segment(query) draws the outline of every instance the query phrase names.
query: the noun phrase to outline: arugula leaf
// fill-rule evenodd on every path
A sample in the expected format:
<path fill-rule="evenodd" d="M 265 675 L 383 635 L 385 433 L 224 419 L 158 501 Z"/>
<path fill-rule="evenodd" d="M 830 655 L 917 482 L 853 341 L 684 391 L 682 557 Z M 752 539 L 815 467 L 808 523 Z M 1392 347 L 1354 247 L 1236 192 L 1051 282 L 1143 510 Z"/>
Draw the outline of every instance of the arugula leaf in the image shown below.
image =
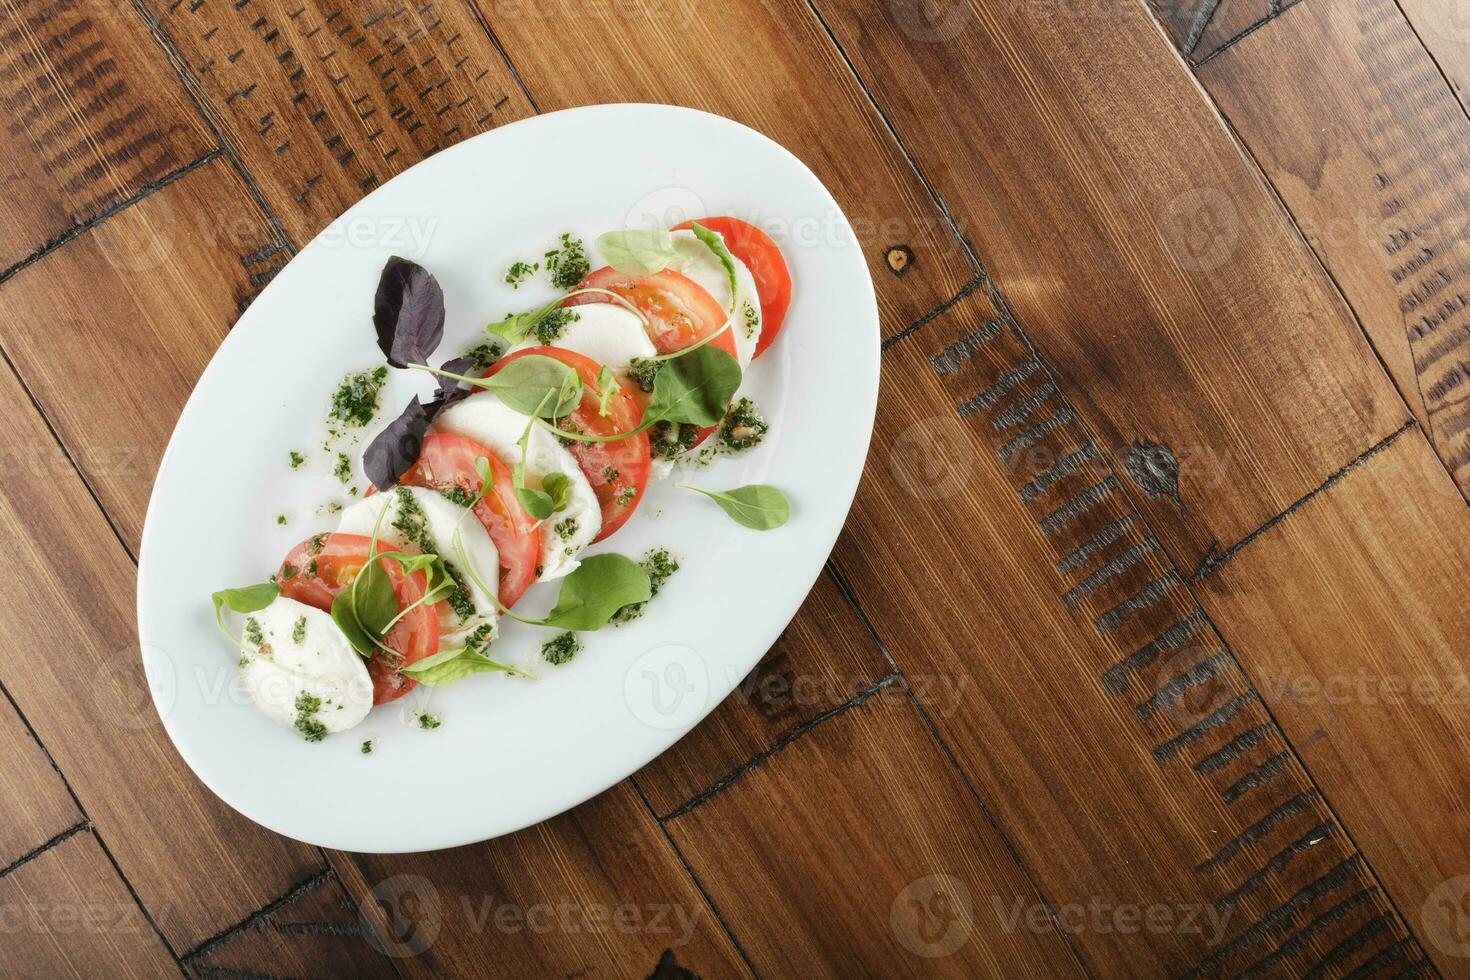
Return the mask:
<path fill-rule="evenodd" d="M 737 488 L 726 492 L 712 491 L 686 484 L 679 484 L 683 488 L 693 490 L 711 498 L 736 522 L 746 527 L 758 530 L 774 529 L 783 525 L 789 518 L 789 504 L 784 494 L 777 488 L 767 485 L 755 484 Z"/>
<path fill-rule="evenodd" d="M 238 642 L 236 637 L 231 636 L 223 621 L 223 610 L 227 608 L 239 614 L 247 614 L 259 611 L 270 605 L 279 596 L 279 587 L 274 581 L 243 587 L 226 589 L 211 593 L 217 626 L 232 643 Z"/>
<path fill-rule="evenodd" d="M 354 612 L 350 589 L 345 589 L 334 598 L 330 613 L 333 620 L 357 653 L 367 659 L 371 659 L 377 650 L 372 638 L 359 623 Z"/>
<path fill-rule="evenodd" d="M 422 365 L 413 365 L 434 374 L 463 381 L 475 388 L 496 392 L 504 403 L 522 414 L 554 419 L 565 415 L 581 401 L 583 387 L 580 375 L 571 367 L 554 358 L 538 354 L 530 354 L 511 361 L 491 377 L 479 378 L 456 374 Z"/>
<path fill-rule="evenodd" d="M 733 257 L 727 248 L 721 235 L 695 222 L 691 226 L 692 233 L 713 252 L 725 268 L 731 296 L 731 313 L 736 303 L 737 287 L 736 269 Z"/>
<path fill-rule="evenodd" d="M 370 659 L 376 652 L 378 644 L 398 614 L 398 602 L 388 575 L 383 569 L 380 560 L 373 560 L 364 566 L 351 587 L 343 590 L 333 601 L 331 615 L 358 653 Z M 381 553 L 371 551 L 376 557 L 381 558 Z"/>
<path fill-rule="evenodd" d="M 634 603 L 647 601 L 652 593 L 648 573 L 636 562 L 622 555 L 610 553 L 586 557 L 577 568 L 564 579 L 555 607 L 539 625 L 570 631 L 591 631 L 601 628 L 621 607 Z"/>
<path fill-rule="evenodd" d="M 554 512 L 565 510 L 571 501 L 572 491 L 572 482 L 565 474 L 558 472 L 553 472 L 546 475 L 543 481 L 543 489 L 551 501 Z"/>
<path fill-rule="evenodd" d="M 446 650 L 402 668 L 402 673 L 429 687 L 438 687 L 454 683 L 474 674 L 489 672 L 504 672 L 516 676 L 531 677 L 535 676 L 517 668 L 494 661 L 480 653 L 466 648 L 456 648 Z"/>
<path fill-rule="evenodd" d="M 596 250 L 604 256 L 611 267 L 620 273 L 639 276 L 654 274 L 668 267 L 678 256 L 674 236 L 668 231 L 648 229 L 623 229 L 605 233 L 597 238 L 595 244 Z"/>
<path fill-rule="evenodd" d="M 411 363 L 426 363 L 442 339 L 445 316 L 443 292 L 435 279 L 423 266 L 394 255 L 384 264 L 375 296 L 373 317 L 379 346 L 390 364 L 397 368 L 405 368 Z"/>
<path fill-rule="evenodd" d="M 600 416 L 607 417 L 611 416 L 610 404 L 612 397 L 620 390 L 620 386 L 615 376 L 607 366 L 603 364 L 600 368 L 597 378 L 598 411 Z"/>
<path fill-rule="evenodd" d="M 645 415 L 645 423 L 649 418 L 702 426 L 714 425 L 722 418 L 729 403 L 740 384 L 742 373 L 737 360 L 719 347 L 705 346 L 688 351 L 685 355 L 666 361 L 655 377 L 653 391 Z"/>
<path fill-rule="evenodd" d="M 528 514 L 538 521 L 547 519 L 555 512 L 556 508 L 553 498 L 545 492 L 518 485 L 515 489 L 516 497 Z"/>
<path fill-rule="evenodd" d="M 565 297 L 557 297 L 542 306 L 529 311 L 509 314 L 503 320 L 487 324 L 485 329 L 489 332 L 505 339 L 513 345 L 521 343 L 532 333 L 536 324 L 564 301 Z"/>

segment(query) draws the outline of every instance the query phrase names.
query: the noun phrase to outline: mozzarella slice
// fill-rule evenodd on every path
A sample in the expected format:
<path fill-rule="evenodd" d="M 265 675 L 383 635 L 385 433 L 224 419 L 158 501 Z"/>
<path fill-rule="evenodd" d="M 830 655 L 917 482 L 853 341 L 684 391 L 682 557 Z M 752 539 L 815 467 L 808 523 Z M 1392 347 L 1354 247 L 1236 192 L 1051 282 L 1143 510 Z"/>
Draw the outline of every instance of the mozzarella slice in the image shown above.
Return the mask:
<path fill-rule="evenodd" d="M 493 638 L 499 610 L 481 585 L 498 591 L 499 563 L 498 552 L 483 524 L 463 507 L 451 502 L 436 491 L 420 487 L 401 487 L 365 498 L 342 512 L 338 532 L 371 536 L 376 526 L 383 549 L 400 550 L 410 554 L 437 554 L 446 564 L 456 585 L 439 608 L 441 647 L 459 646 L 486 623 Z"/>
<path fill-rule="evenodd" d="M 571 308 L 577 318 L 568 322 L 561 332 L 553 341 L 553 345 L 581 354 L 607 367 L 622 381 L 627 381 L 630 363 L 633 359 L 657 356 L 657 352 L 640 318 L 618 304 L 597 302 Z M 539 340 L 532 338 L 515 349 L 542 345 Z"/>
<path fill-rule="evenodd" d="M 373 686 L 364 662 L 328 613 L 283 596 L 246 618 L 241 644 L 240 670 L 243 687 L 254 704 L 271 720 L 287 728 L 295 728 L 313 741 L 323 733 L 342 732 L 360 723 L 372 708 Z"/>
<path fill-rule="evenodd" d="M 575 458 L 544 426 L 536 425 L 531 428 L 525 459 L 525 480 L 528 488 L 541 489 L 547 476 L 557 472 L 567 477 L 571 490 L 568 506 L 543 522 L 541 561 L 537 579 L 544 581 L 563 577 L 579 566 L 578 556 L 597 536 L 601 529 L 601 509 L 596 496 Z M 518 443 L 530 419 L 506 405 L 492 392 L 481 392 L 462 400 L 441 413 L 433 423 L 436 430 L 461 435 L 482 443 L 512 467 L 521 459 Z"/>
<path fill-rule="evenodd" d="M 737 359 L 743 369 L 753 358 L 762 327 L 759 297 L 753 276 L 746 265 L 732 255 L 735 274 L 735 289 L 732 296 L 729 277 L 722 260 L 689 229 L 672 232 L 678 256 L 669 268 L 686 275 L 707 290 L 711 295 L 735 320 L 730 327 L 734 337 Z"/>

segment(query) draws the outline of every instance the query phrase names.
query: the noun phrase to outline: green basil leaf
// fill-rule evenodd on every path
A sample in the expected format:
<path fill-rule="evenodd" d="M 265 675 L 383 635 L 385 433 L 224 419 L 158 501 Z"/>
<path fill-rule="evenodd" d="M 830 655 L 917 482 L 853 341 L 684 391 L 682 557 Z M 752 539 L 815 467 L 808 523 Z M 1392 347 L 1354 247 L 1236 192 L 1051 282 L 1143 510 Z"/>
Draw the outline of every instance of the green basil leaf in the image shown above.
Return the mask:
<path fill-rule="evenodd" d="M 279 587 L 274 581 L 250 586 L 220 590 L 211 594 L 217 626 L 224 635 L 233 642 L 238 642 L 238 637 L 234 635 L 226 628 L 223 618 L 223 610 L 227 608 L 239 614 L 248 614 L 262 610 L 273 602 L 279 594 Z"/>
<path fill-rule="evenodd" d="M 647 601 L 652 593 L 648 573 L 636 562 L 619 554 L 600 554 L 583 559 L 579 567 L 564 579 L 556 605 L 542 622 L 544 626 L 573 631 L 592 631 L 604 626 L 618 610 L 627 605 Z"/>
<path fill-rule="evenodd" d="M 363 567 L 352 589 L 348 590 L 354 593 L 353 601 L 357 618 L 360 624 L 375 635 L 381 637 L 386 630 L 388 624 L 398 613 L 398 605 L 391 581 L 380 561 L 373 561 Z"/>
<path fill-rule="evenodd" d="M 544 355 L 532 354 L 512 361 L 490 378 L 486 379 L 481 386 L 496 392 L 504 403 L 521 414 L 553 419 L 564 416 L 579 404 L 582 396 L 582 381 L 576 370 L 553 358 Z"/>
<path fill-rule="evenodd" d="M 569 505 L 572 495 L 572 481 L 565 474 L 558 472 L 548 473 L 543 482 L 543 489 L 551 500 L 554 511 L 563 511 Z"/>
<path fill-rule="evenodd" d="M 353 606 L 350 590 L 344 590 L 334 598 L 331 609 L 331 617 L 358 654 L 369 659 L 376 653 L 376 646 L 372 638 L 358 622 Z"/>
<path fill-rule="evenodd" d="M 656 375 L 649 405 L 645 415 L 645 422 L 651 418 L 702 426 L 714 425 L 722 418 L 741 381 L 742 372 L 736 359 L 721 349 L 708 344 L 666 361 Z"/>
<path fill-rule="evenodd" d="M 610 403 L 613 396 L 620 391 L 620 386 L 615 376 L 606 365 L 600 367 L 597 379 L 598 412 L 600 416 L 607 417 L 611 414 Z"/>
<path fill-rule="evenodd" d="M 612 268 L 623 274 L 640 276 L 653 274 L 663 270 L 678 257 L 674 236 L 668 231 L 648 229 L 623 229 L 605 233 L 596 239 L 595 246 Z"/>
<path fill-rule="evenodd" d="M 334 600 L 331 611 L 332 618 L 343 631 L 355 649 L 366 658 L 373 656 L 390 623 L 398 612 L 398 602 L 388 575 L 383 569 L 380 561 L 376 560 L 364 566 L 352 587 L 343 590 Z"/>
<path fill-rule="evenodd" d="M 250 586 L 220 590 L 211 594 L 217 620 L 221 619 L 223 609 L 227 608 L 239 614 L 247 614 L 263 610 L 279 596 L 279 587 L 274 581 Z"/>
<path fill-rule="evenodd" d="M 528 514 L 537 520 L 544 520 L 552 516 L 556 509 L 555 503 L 552 497 L 545 492 L 524 487 L 515 487 L 515 495 Z"/>
<path fill-rule="evenodd" d="M 787 522 L 789 515 L 789 504 L 784 494 L 777 488 L 767 485 L 754 484 L 723 492 L 708 490 L 682 483 L 681 487 L 692 490 L 710 497 L 736 522 L 746 527 L 758 530 L 775 529 Z"/>
<path fill-rule="evenodd" d="M 402 673 L 421 684 L 431 687 L 438 687 L 454 683 L 472 675 L 487 672 L 502 672 L 520 676 L 532 676 L 514 667 L 496 662 L 475 651 L 460 648 L 445 651 L 402 668 Z"/>
<path fill-rule="evenodd" d="M 736 301 L 737 287 L 736 269 L 733 257 L 727 248 L 722 237 L 717 233 L 697 223 L 692 223 L 691 229 L 694 235 L 712 251 L 721 262 L 726 271 L 731 297 L 732 310 Z"/>

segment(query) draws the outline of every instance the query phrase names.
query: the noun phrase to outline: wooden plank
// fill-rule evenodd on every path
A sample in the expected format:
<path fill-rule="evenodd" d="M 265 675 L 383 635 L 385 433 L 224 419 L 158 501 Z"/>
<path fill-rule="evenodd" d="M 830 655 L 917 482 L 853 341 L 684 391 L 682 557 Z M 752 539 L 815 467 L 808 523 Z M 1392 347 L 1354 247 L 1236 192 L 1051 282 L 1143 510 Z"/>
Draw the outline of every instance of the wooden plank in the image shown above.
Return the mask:
<path fill-rule="evenodd" d="M 1404 957 L 1423 957 L 1331 809 L 1331 800 L 1300 765 L 1248 679 L 1124 488 L 1122 470 L 1109 458 L 1021 324 L 978 295 L 960 303 L 887 352 L 874 445 L 852 515 L 833 559 L 901 670 L 963 678 L 984 697 L 966 700 L 964 711 L 935 715 L 935 724 L 1045 893 L 1060 908 L 1102 907 L 1105 916 L 1150 914 L 1167 929 L 1084 928 L 1075 935 L 1083 960 L 1096 976 L 1235 973 L 1260 965 L 1295 974 L 1332 958 L 1334 947 L 1377 916 Z M 1247 792 L 1223 793 L 1235 777 L 1227 764 L 1250 752 L 1281 757 L 1277 777 Z M 905 569 L 902 588 L 895 585 L 893 568 Z"/>
<path fill-rule="evenodd" d="M 60 776 L 12 706 L 0 703 L 0 756 L 6 760 L 0 771 L 0 798 L 18 803 L 6 808 L 5 819 L 0 822 L 0 869 L 5 868 L 78 823 L 81 817 Z"/>
<path fill-rule="evenodd" d="M 724 702 L 691 732 L 636 774 L 635 781 L 658 815 L 666 815 L 810 724 L 814 719 L 844 703 L 885 676 L 889 667 L 867 630 L 830 575 L 823 575 L 781 638 Z"/>
<path fill-rule="evenodd" d="M 1185 59 L 1196 65 L 1209 60 L 1246 35 L 1257 30 L 1300 0 L 1145 0 Z"/>
<path fill-rule="evenodd" d="M 1081 976 L 1081 969 L 1042 901 L 933 737 L 901 685 L 893 685 L 817 727 L 708 800 L 668 824 L 671 835 L 728 921 L 761 975 L 817 977 L 878 976 Z"/>
<path fill-rule="evenodd" d="M 817 5 L 863 76 L 885 82 L 876 94 L 918 161 L 967 227 L 976 229 L 979 256 L 1055 368 L 1082 398 L 1105 451 L 1118 457 L 1127 478 L 1146 491 L 1145 511 L 1171 556 L 1188 571 L 1216 545 L 1237 542 L 1395 428 L 1404 409 L 1348 309 L 1276 203 L 1248 166 L 1141 4 L 1119 4 L 1104 30 L 1078 32 L 1074 20 L 1052 16 L 1047 6 L 971 0 L 953 36 L 936 44 L 887 28 L 884 14 L 852 0 L 821 0 Z"/>
<path fill-rule="evenodd" d="M 76 3 L 45 0 L 17 0 L 0 7 L 0 105 L 6 130 L 5 151 L 0 157 L 0 246 L 0 270 L 5 270 L 37 250 L 148 188 L 152 183 L 203 155 L 214 145 L 162 53 L 147 35 L 146 27 L 127 3 Z"/>
<path fill-rule="evenodd" d="M 409 855 L 333 855 L 349 888 L 377 932 L 383 948 L 406 976 L 474 975 L 490 969 L 499 976 L 648 976 L 663 962 L 666 976 L 684 976 L 671 968 L 676 965 L 705 978 L 749 976 L 742 959 L 631 783 L 625 780 L 603 794 L 558 817 L 508 837 L 453 850 Z"/>
<path fill-rule="evenodd" d="M 725 115 L 771 136 L 803 160 L 826 184 L 853 225 L 875 282 L 884 336 L 894 334 L 957 293 L 972 278 L 973 267 L 963 247 L 806 3 L 796 0 L 743 0 L 695 6 L 657 4 L 644 8 L 626 5 L 523 5 L 512 14 L 493 2 L 479 5 L 541 110 L 615 101 L 675 103 Z M 741 216 L 761 224 L 787 249 L 825 240 L 831 234 L 830 215 L 769 215 L 753 200 Z M 576 69 L 569 69 L 565 38 L 589 31 L 600 41 L 578 47 Z M 732 52 L 736 37 L 743 51 L 758 52 L 755 62 L 739 56 L 703 57 L 695 52 Z M 653 196 L 652 209 L 684 206 L 688 195 Z"/>
<path fill-rule="evenodd" d="M 1344 3 L 1299 5 L 1269 30 L 1253 35 L 1200 70 L 1199 76 L 1307 234 L 1308 240 L 1346 295 L 1399 388 L 1463 490 L 1470 494 L 1470 308 L 1470 240 L 1463 217 L 1470 208 L 1470 152 L 1464 145 L 1470 121 L 1393 0 L 1354 0 Z"/>
<path fill-rule="evenodd" d="M 146 907 L 154 912 L 174 949 L 185 952 L 273 900 L 321 868 L 321 853 L 267 832 L 230 810 L 194 778 L 165 734 L 142 675 L 135 629 L 135 568 L 11 371 L 0 372 L 0 410 L 24 465 L 12 466 L 0 482 L 0 533 L 16 576 L 28 583 L 25 602 L 0 603 L 0 633 L 26 637 L 47 656 L 0 659 L 0 680 L 36 730 Z M 170 349 L 161 345 L 154 352 L 161 360 Z M 95 359 L 85 373 L 95 374 Z"/>
<path fill-rule="evenodd" d="M 1470 106 L 1470 14 L 1462 3 L 1439 0 L 1403 0 L 1399 5 L 1403 14 L 1412 24 L 1416 34 L 1430 53 L 1463 105 Z"/>
<path fill-rule="evenodd" d="M 467 5 L 451 0 L 405 3 L 389 0 L 347 4 L 318 0 L 276 4 L 148 1 L 145 6 L 186 67 L 185 73 L 295 245 L 301 246 L 365 193 L 424 157 L 482 131 L 529 114 L 531 108 L 490 39 Z"/>
<path fill-rule="evenodd" d="M 90 833 L 84 832 L 71 836 L 0 879 L 0 910 L 4 911 L 6 941 L 0 944 L 0 973 L 8 977 L 89 977 L 151 978 L 175 975 L 178 966 Z"/>
<path fill-rule="evenodd" d="M 193 385 L 236 316 L 287 258 L 242 183 L 223 160 L 215 160 L 138 202 L 0 285 L 0 342 L 129 546 L 136 553 L 153 477 L 172 428 Z M 127 384 L 104 384 L 103 377 L 126 377 Z"/>
<path fill-rule="evenodd" d="M 1462 817 L 1470 808 L 1470 724 L 1464 709 L 1470 701 L 1470 622 L 1466 621 L 1465 583 L 1470 580 L 1470 513 L 1418 430 L 1410 430 L 1251 543 L 1201 584 L 1201 600 L 1247 664 L 1277 718 L 1326 792 L 1388 890 L 1446 976 L 1461 971 L 1470 952 L 1460 900 L 1470 893 L 1470 831 Z M 1262 756 L 1235 765 L 1227 778 L 1241 779 Z"/>
<path fill-rule="evenodd" d="M 333 874 L 325 871 L 299 885 L 231 931 L 191 954 L 184 962 L 190 974 L 204 980 L 214 977 L 307 976 L 370 978 L 393 978 L 396 972 L 359 909 Z"/>

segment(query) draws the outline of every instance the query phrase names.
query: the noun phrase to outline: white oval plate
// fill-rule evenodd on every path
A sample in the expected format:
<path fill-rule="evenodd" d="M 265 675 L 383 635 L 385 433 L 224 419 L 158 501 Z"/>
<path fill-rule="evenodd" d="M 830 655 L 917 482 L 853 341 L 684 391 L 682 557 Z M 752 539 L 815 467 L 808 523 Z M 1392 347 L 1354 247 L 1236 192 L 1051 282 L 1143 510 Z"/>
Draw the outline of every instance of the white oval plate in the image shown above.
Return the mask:
<path fill-rule="evenodd" d="M 619 781 L 662 752 L 717 705 L 772 645 L 815 583 L 850 507 L 869 443 L 878 391 L 879 331 L 872 284 L 855 235 L 831 195 L 798 159 L 764 136 L 729 120 L 676 106 L 614 105 L 567 110 L 516 122 L 456 145 L 401 174 L 360 201 L 302 251 L 252 304 L 211 361 L 184 409 L 160 468 L 141 543 L 138 604 L 144 665 L 160 716 L 180 753 L 208 787 L 241 813 L 274 831 L 321 846 L 364 852 L 402 852 L 451 847 L 511 832 L 562 812 Z M 509 261 L 538 256 L 564 230 L 586 237 L 621 226 L 660 226 L 707 214 L 739 216 L 763 226 L 782 246 L 794 279 L 793 302 L 778 343 L 747 373 L 745 387 L 774 424 L 759 449 L 693 473 L 695 483 L 721 489 L 760 481 L 784 488 L 793 506 L 789 523 L 777 531 L 753 532 L 734 524 L 710 501 L 665 482 L 652 490 L 628 525 L 598 548 L 637 557 L 658 544 L 671 548 L 683 565 L 640 621 L 584 636 L 586 648 L 567 666 L 541 669 L 537 683 L 484 674 L 436 691 L 421 687 L 396 704 L 375 708 L 361 728 L 312 744 L 266 720 L 240 693 L 231 649 L 213 627 L 210 591 L 265 580 L 292 545 L 337 523 L 320 505 L 345 496 L 319 461 L 328 396 L 344 372 L 382 364 L 371 325 L 372 297 L 383 262 L 394 253 L 422 262 L 441 281 L 449 310 L 443 358 L 469 347 L 486 321 L 541 303 L 552 294 L 544 282 L 513 291 L 502 281 Z M 549 631 L 514 626 L 495 645 L 499 658 L 532 664 Z M 411 394 L 431 391 L 427 376 L 399 370 L 384 393 L 383 420 L 393 417 Z M 536 585 L 525 602 L 532 611 L 552 604 L 556 585 Z M 290 448 L 307 451 L 313 462 L 294 474 L 285 463 Z M 414 716 L 425 709 L 443 719 L 438 730 L 420 730 Z"/>

